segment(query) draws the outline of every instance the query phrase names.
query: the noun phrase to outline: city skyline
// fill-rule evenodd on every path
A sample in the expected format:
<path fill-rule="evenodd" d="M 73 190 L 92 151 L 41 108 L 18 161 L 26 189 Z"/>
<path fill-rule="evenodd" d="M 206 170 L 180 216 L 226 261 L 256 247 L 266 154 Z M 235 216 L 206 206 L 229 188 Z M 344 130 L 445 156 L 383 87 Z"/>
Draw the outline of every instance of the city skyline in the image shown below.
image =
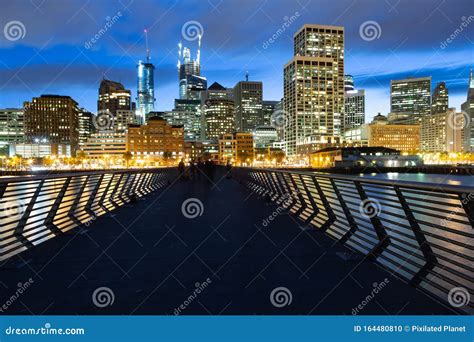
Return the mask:
<path fill-rule="evenodd" d="M 441 1 L 424 5 L 424 19 L 407 26 L 409 7 L 395 4 L 372 2 L 376 14 L 360 13 L 356 2 L 341 2 L 324 11 L 325 16 L 314 10 L 318 4 L 312 1 L 298 3 L 280 2 L 283 6 L 261 2 L 239 9 L 234 1 L 216 5 L 188 2 L 184 5 L 172 1 L 155 3 L 158 16 L 143 9 L 138 1 L 105 8 L 99 4 L 89 4 L 81 8 L 75 1 L 67 8 L 57 9 L 56 14 L 51 16 L 53 26 L 33 27 L 39 24 L 27 19 L 35 13 L 51 12 L 51 3 L 44 3 L 35 8 L 31 3 L 17 4 L 0 16 L 4 23 L 18 18 L 25 26 L 25 37 L 15 41 L 1 40 L 0 74 L 2 78 L 0 85 L 0 107 L 21 107 L 23 102 L 42 94 L 55 94 L 72 96 L 82 107 L 94 112 L 98 85 L 102 77 L 121 82 L 136 95 L 136 67 L 138 60 L 146 58 L 146 49 L 143 34 L 144 26 L 148 28 L 151 59 L 155 66 L 155 110 L 171 110 L 178 95 L 176 84 L 176 63 L 179 40 L 194 48 L 197 41 L 186 41 L 184 25 L 193 19 L 202 27 L 201 74 L 208 79 L 208 83 L 218 82 L 227 87 L 232 87 L 239 81 L 244 80 L 247 70 L 251 81 L 262 81 L 264 85 L 264 100 L 280 100 L 283 94 L 283 66 L 292 56 L 293 35 L 305 22 L 345 26 L 345 74 L 353 75 L 358 88 L 366 90 L 366 121 L 370 121 L 379 112 L 386 114 L 390 109 L 390 80 L 412 77 L 432 76 L 432 88 L 439 82 L 446 82 L 450 97 L 449 106 L 458 108 L 465 99 L 472 55 L 467 42 L 472 30 L 470 17 L 463 16 L 468 8 L 468 1 L 457 1 L 457 6 L 448 6 Z M 375 37 L 364 36 L 361 25 L 373 20 L 379 27 Z M 66 35 L 54 28 L 59 15 L 63 16 L 63 26 L 75 34 Z M 468 24 L 450 43 L 444 42 L 464 22 Z M 93 38 L 107 21 L 111 26 L 93 42 Z M 211 12 L 229 17 L 224 26 L 219 18 L 213 19 Z M 83 33 L 74 29 L 92 18 Z M 405 30 L 392 30 L 401 19 Z M 446 25 L 437 25 L 441 20 L 447 21 Z M 414 2 L 413 7 L 421 6 L 421 2 Z M 133 20 L 138 14 L 142 20 Z M 458 16 L 459 22 L 452 21 Z"/>

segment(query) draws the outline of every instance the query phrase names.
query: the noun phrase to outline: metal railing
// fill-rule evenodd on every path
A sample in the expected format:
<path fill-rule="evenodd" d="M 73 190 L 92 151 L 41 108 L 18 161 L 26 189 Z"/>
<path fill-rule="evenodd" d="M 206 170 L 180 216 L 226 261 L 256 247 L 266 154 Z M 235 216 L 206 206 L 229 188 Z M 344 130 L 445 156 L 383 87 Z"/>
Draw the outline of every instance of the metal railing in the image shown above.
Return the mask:
<path fill-rule="evenodd" d="M 4 178 L 0 180 L 0 260 L 4 260 L 80 225 L 84 224 L 127 203 L 145 195 L 167 184 L 170 177 L 176 175 L 176 170 L 171 168 L 156 169 L 86 172 L 25 177 Z"/>
<path fill-rule="evenodd" d="M 366 179 L 356 176 L 330 175 L 307 172 L 239 168 L 236 172 L 252 191 L 274 201 L 307 224 L 323 231 L 336 240 L 354 250 L 363 254 L 369 259 L 377 262 L 415 286 L 463 311 L 473 312 L 474 256 L 474 187 L 399 181 Z"/>

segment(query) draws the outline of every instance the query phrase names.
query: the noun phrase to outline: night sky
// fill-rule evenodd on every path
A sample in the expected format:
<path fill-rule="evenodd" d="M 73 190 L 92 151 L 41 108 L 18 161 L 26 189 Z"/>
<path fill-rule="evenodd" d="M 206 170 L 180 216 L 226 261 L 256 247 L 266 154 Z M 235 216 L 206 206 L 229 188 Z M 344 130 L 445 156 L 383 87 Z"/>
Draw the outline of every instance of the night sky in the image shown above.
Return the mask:
<path fill-rule="evenodd" d="M 99 82 L 104 77 L 121 82 L 136 95 L 136 63 L 145 57 L 144 28 L 148 28 L 152 61 L 155 65 L 155 110 L 170 110 L 178 93 L 177 68 L 177 45 L 180 40 L 196 52 L 197 41 L 187 41 L 182 35 L 182 26 L 189 21 L 198 21 L 203 29 L 201 57 L 202 75 L 207 77 L 209 85 L 216 81 L 231 88 L 249 72 L 250 79 L 264 81 L 264 100 L 279 100 L 282 96 L 282 66 L 291 59 L 293 51 L 293 34 L 305 23 L 345 26 L 345 73 L 354 75 L 357 88 L 366 89 L 366 115 L 368 121 L 378 112 L 389 113 L 389 80 L 411 76 L 433 76 L 433 89 L 437 82 L 446 81 L 450 94 L 450 106 L 459 109 L 466 96 L 469 68 L 473 64 L 474 10 L 472 0 L 323 0 L 288 0 L 284 1 L 234 0 L 167 1 L 163 0 L 78 1 L 56 0 L 0 0 L 0 107 L 21 107 L 23 102 L 41 94 L 70 95 L 83 107 L 95 113 Z M 376 36 L 368 36 L 360 33 L 361 25 L 369 21 L 376 22 Z M 18 37 L 5 26 L 12 21 L 18 21 L 25 27 Z M 90 40 L 105 27 L 109 16 L 112 23 L 94 44 Z M 293 15 L 294 19 L 281 35 L 276 33 Z M 274 33 L 278 36 L 273 43 L 267 43 Z M 455 38 L 449 43 L 445 42 L 452 34 Z"/>

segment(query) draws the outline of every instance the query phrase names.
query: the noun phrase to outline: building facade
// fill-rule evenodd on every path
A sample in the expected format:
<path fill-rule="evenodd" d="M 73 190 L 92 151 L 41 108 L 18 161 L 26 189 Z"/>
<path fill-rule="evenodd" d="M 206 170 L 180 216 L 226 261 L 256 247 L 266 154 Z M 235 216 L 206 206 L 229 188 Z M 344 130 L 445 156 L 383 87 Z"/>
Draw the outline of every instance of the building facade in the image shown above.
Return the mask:
<path fill-rule="evenodd" d="M 259 126 L 255 128 L 253 132 L 254 140 L 255 147 L 260 148 L 272 147 L 274 142 L 278 141 L 278 133 L 276 129 L 274 127 L 270 126 Z"/>
<path fill-rule="evenodd" d="M 129 110 L 133 109 L 132 106 L 131 95 L 131 91 L 126 89 L 121 83 L 105 79 L 103 79 L 100 84 L 99 91 L 97 108 L 99 113 L 109 113 L 114 117 L 117 111 L 118 110 Z"/>
<path fill-rule="evenodd" d="M 155 67 L 150 61 L 149 55 L 146 62 L 139 61 L 137 69 L 138 72 L 137 77 L 137 96 L 136 100 L 137 102 L 136 115 L 138 116 L 140 123 L 144 123 L 146 119 L 148 113 L 154 110 L 155 97 L 154 94 L 154 71 Z"/>
<path fill-rule="evenodd" d="M 202 92 L 202 97 L 201 102 L 203 109 L 203 115 L 205 138 L 207 140 L 217 141 L 221 135 L 232 133 L 235 129 L 235 122 L 234 118 L 235 110 L 232 90 L 224 87 L 216 82 L 215 81 L 206 91 Z"/>
<path fill-rule="evenodd" d="M 238 165 L 251 165 L 254 159 L 254 144 L 253 137 L 252 133 L 240 132 L 235 133 L 222 135 L 219 139 L 219 162 L 224 165 L 228 163 L 235 163 Z"/>
<path fill-rule="evenodd" d="M 126 151 L 126 136 L 124 133 L 104 132 L 99 132 L 91 135 L 83 145 L 82 150 L 89 159 L 102 159 L 106 158 L 121 159 Z"/>
<path fill-rule="evenodd" d="M 444 152 L 455 153 L 463 151 L 463 130 L 458 128 L 451 123 L 458 122 L 463 125 L 464 116 L 460 113 L 456 113 L 455 109 L 450 109 L 446 111 L 447 112 L 434 114 L 422 118 L 420 128 L 421 150 L 424 152 Z"/>
<path fill-rule="evenodd" d="M 445 82 L 442 82 L 438 83 L 433 92 L 431 103 L 431 114 L 445 113 L 448 111 L 449 105 L 449 97 L 448 90 L 446 86 Z"/>
<path fill-rule="evenodd" d="M 82 148 L 82 147 L 90 136 L 95 132 L 95 128 L 93 122 L 94 118 L 94 114 L 85 110 L 85 109 L 81 108 L 79 112 L 79 147 Z"/>
<path fill-rule="evenodd" d="M 395 124 L 391 124 L 380 122 L 376 122 L 369 125 L 368 147 L 382 147 L 394 149 L 406 153 L 416 153 L 420 148 L 420 125 Z"/>
<path fill-rule="evenodd" d="M 460 127 L 457 125 L 458 129 L 460 128 L 463 130 L 464 142 L 464 151 L 474 153 L 474 80 L 472 68 L 471 67 L 468 86 L 467 97 L 466 101 L 461 105 L 461 109 L 464 117 L 463 125 Z"/>
<path fill-rule="evenodd" d="M 165 119 L 156 117 L 149 119 L 146 125 L 131 125 L 128 130 L 126 142 L 127 142 L 127 151 L 137 158 L 147 158 L 156 161 L 177 161 L 184 157 L 184 131 L 182 126 L 171 126 Z"/>
<path fill-rule="evenodd" d="M 365 90 L 359 90 L 355 89 L 353 77 L 350 75 L 345 75 L 345 81 L 344 120 L 344 131 L 356 128 L 360 126 L 365 123 Z"/>
<path fill-rule="evenodd" d="M 235 86 L 233 91 L 235 106 L 235 127 L 238 132 L 251 132 L 258 126 L 263 125 L 264 120 L 263 117 L 262 105 L 263 99 L 263 87 L 262 82 L 250 81 L 240 81 Z"/>
<path fill-rule="evenodd" d="M 391 113 L 408 113 L 412 117 L 418 120 L 422 117 L 431 113 L 431 77 L 423 77 L 419 78 L 411 78 L 391 81 Z"/>
<path fill-rule="evenodd" d="M 294 35 L 294 58 L 284 66 L 284 100 L 283 109 L 286 116 L 285 131 L 286 152 L 289 157 L 300 153 L 299 146 L 309 144 L 329 144 L 342 135 L 343 127 L 344 95 L 344 28 L 335 26 L 305 25 Z"/>
<path fill-rule="evenodd" d="M 4 109 L 0 109 L 0 154 L 8 154 L 7 145 L 14 143 L 21 143 L 24 139 L 24 110 L 21 108 L 8 108 Z"/>
<path fill-rule="evenodd" d="M 79 110 L 77 102 L 68 96 L 52 95 L 40 95 L 42 96 L 33 98 L 31 102 L 24 102 L 24 119 L 25 141 L 29 143 L 47 143 L 71 145 L 71 153 L 74 157 L 79 145 Z"/>

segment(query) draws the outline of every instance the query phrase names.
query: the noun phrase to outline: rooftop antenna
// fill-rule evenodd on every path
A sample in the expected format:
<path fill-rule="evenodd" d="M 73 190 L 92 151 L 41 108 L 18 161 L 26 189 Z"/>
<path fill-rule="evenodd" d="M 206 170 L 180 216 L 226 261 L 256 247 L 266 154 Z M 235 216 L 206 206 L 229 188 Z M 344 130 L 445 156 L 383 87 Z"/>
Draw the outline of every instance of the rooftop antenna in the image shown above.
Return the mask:
<path fill-rule="evenodd" d="M 180 41 L 178 44 L 178 62 L 177 66 L 179 70 L 181 64 L 182 48 L 182 44 Z"/>
<path fill-rule="evenodd" d="M 200 57 L 201 41 L 202 36 L 200 33 L 198 36 L 198 48 L 196 61 L 199 66 L 200 63 Z"/>
<path fill-rule="evenodd" d="M 150 52 L 148 42 L 147 29 L 144 29 L 145 38 L 146 46 L 146 58 L 147 62 L 150 62 Z"/>
<path fill-rule="evenodd" d="M 245 77 L 247 83 L 249 79 L 249 73 L 250 72 L 246 71 L 246 74 Z"/>

